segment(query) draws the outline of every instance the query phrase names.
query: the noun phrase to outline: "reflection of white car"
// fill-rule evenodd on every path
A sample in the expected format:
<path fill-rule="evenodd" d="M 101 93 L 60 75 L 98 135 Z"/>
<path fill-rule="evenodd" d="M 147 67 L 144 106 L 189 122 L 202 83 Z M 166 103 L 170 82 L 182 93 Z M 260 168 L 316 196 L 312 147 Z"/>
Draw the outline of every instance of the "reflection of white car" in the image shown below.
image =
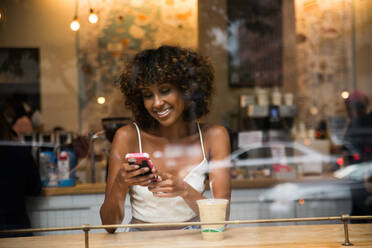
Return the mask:
<path fill-rule="evenodd" d="M 300 174 L 320 174 L 323 170 L 323 163 L 328 163 L 335 162 L 336 158 L 333 156 L 327 155 L 301 144 L 294 142 L 268 142 L 264 143 L 253 143 L 243 148 L 238 149 L 231 154 L 231 161 L 233 167 L 267 168 L 271 170 L 277 165 L 290 166 Z M 281 167 L 285 169 L 287 167 Z"/>
<path fill-rule="evenodd" d="M 344 178 L 354 181 L 360 181 L 358 182 L 364 181 L 366 177 L 371 177 L 372 175 L 372 161 L 368 162 L 366 162 L 350 165 L 346 167 L 341 168 L 338 170 L 334 172 L 334 176 L 341 179 Z"/>
<path fill-rule="evenodd" d="M 261 192 L 258 198 L 261 203 L 268 205 L 269 213 L 265 215 L 265 218 L 312 217 L 317 216 L 333 216 L 352 213 L 352 204 L 356 204 L 360 207 L 371 209 L 372 203 L 372 196 L 367 194 L 368 188 L 372 189 L 372 161 L 351 165 L 337 170 L 332 174 L 340 180 L 328 180 L 302 181 L 282 183 Z M 361 216 L 366 214 L 357 214 Z"/>

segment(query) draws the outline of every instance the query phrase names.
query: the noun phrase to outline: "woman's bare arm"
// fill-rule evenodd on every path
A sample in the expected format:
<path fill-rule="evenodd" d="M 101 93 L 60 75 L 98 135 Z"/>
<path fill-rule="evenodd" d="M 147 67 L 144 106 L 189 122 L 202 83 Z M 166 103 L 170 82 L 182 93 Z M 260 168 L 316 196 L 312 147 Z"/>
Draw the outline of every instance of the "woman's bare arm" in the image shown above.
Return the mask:
<path fill-rule="evenodd" d="M 210 154 L 209 173 L 210 186 L 212 187 L 213 197 L 226 199 L 230 201 L 231 199 L 230 169 L 230 152 L 231 154 L 229 134 L 225 128 L 221 126 L 216 125 L 209 128 L 206 137 L 209 150 Z M 229 219 L 230 209 L 230 202 L 228 205 L 226 219 Z"/>
<path fill-rule="evenodd" d="M 108 174 L 106 186 L 104 203 L 102 205 L 100 209 L 100 214 L 101 220 L 103 225 L 112 224 L 120 224 L 124 218 L 124 205 L 128 188 L 128 186 L 120 180 L 120 174 L 123 167 L 123 157 L 126 153 L 127 141 L 128 137 L 127 130 L 119 129 L 116 133 L 112 145 L 110 155 Z M 117 229 L 106 229 L 109 233 L 113 233 Z"/>
<path fill-rule="evenodd" d="M 137 144 L 137 136 L 134 128 L 130 125 L 118 129 L 115 135 L 111 149 L 109 166 L 105 194 L 105 200 L 100 209 L 100 213 L 102 224 L 121 224 L 124 218 L 124 211 L 126 196 L 128 191 L 128 187 L 134 185 L 141 185 L 146 186 L 151 182 L 151 178 L 153 175 L 137 177 L 148 170 L 145 168 L 137 169 L 140 167 L 129 165 L 125 160 L 125 156 L 127 153 L 136 151 L 135 145 Z M 117 229 L 107 229 L 108 232 L 113 233 Z"/>
<path fill-rule="evenodd" d="M 209 179 L 213 188 L 213 198 L 222 198 L 230 200 L 231 195 L 230 178 L 230 143 L 229 136 L 227 130 L 223 127 L 218 125 L 214 125 L 207 128 L 204 137 L 204 142 L 207 154 L 209 161 Z M 204 199 L 205 197 L 188 184 L 185 182 L 186 191 L 181 195 L 188 205 L 199 215 L 198 207 L 196 201 L 200 199 Z M 228 218 L 230 209 L 228 206 L 227 215 L 227 220 Z"/>

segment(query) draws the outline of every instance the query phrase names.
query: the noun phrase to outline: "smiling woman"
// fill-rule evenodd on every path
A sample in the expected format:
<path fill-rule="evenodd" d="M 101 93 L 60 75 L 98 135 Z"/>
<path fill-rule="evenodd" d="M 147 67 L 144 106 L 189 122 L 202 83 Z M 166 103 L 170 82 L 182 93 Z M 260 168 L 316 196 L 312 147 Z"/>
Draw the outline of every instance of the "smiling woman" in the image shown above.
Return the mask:
<path fill-rule="evenodd" d="M 109 171 L 106 188 L 105 199 L 100 211 L 102 224 L 120 224 L 124 218 L 124 212 L 123 208 L 127 192 L 130 196 L 132 215 L 131 223 L 162 222 L 195 221 L 200 217 L 196 201 L 204 198 L 205 180 L 209 177 L 213 191 L 213 197 L 230 200 L 231 193 L 229 168 L 230 144 L 228 132 L 224 127 L 218 125 L 199 123 L 198 119 L 208 113 L 214 77 L 213 68 L 207 59 L 190 50 L 171 46 L 163 46 L 157 49 L 145 50 L 137 54 L 132 61 L 128 63 L 120 79 L 121 88 L 126 100 L 126 106 L 132 111 L 135 121 L 132 125 L 128 125 L 121 128 L 116 132 L 111 150 Z M 147 153 L 153 164 L 154 168 L 128 163 L 123 159 L 127 153 Z M 116 231 L 109 228 L 109 232 Z"/>
<path fill-rule="evenodd" d="M 179 91 L 174 85 L 165 83 L 166 84 L 161 84 L 151 85 L 146 88 L 142 88 L 142 93 L 144 101 L 144 105 L 149 114 L 156 120 L 166 127 L 168 123 L 171 124 L 176 120 L 183 121 L 180 117 L 184 111 L 185 101 Z"/>
<path fill-rule="evenodd" d="M 126 100 L 126 106 L 131 109 L 136 120 L 141 124 L 143 128 L 154 127 L 160 124 L 150 117 L 144 105 L 143 97 L 143 93 L 150 93 L 148 92 L 143 92 L 143 88 L 148 88 L 149 85 L 163 84 L 165 83 L 177 87 L 183 99 L 188 101 L 184 114 L 184 120 L 194 120 L 201 117 L 209 112 L 210 98 L 213 90 L 214 72 L 213 68 L 208 59 L 190 50 L 167 46 L 163 46 L 155 50 L 146 50 L 136 55 L 132 62 L 127 64 L 120 80 L 121 88 Z M 162 90 L 167 90 L 163 86 Z"/>

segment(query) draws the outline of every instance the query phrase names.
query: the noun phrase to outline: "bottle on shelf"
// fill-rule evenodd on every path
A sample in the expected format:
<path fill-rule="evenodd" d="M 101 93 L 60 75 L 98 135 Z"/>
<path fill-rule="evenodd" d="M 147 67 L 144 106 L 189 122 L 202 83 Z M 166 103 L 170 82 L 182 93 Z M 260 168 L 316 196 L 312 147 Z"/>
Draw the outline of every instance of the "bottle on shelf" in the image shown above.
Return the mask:
<path fill-rule="evenodd" d="M 58 185 L 62 187 L 69 186 L 75 186 L 75 156 L 73 151 L 72 140 L 72 133 L 65 132 L 67 133 L 58 133 L 57 136 L 57 165 Z"/>
<path fill-rule="evenodd" d="M 39 148 L 39 168 L 42 186 L 43 187 L 57 187 L 58 185 L 57 167 L 56 162 L 55 151 L 55 147 L 53 143 L 53 135 L 50 133 L 40 133 L 39 136 L 40 147 Z"/>

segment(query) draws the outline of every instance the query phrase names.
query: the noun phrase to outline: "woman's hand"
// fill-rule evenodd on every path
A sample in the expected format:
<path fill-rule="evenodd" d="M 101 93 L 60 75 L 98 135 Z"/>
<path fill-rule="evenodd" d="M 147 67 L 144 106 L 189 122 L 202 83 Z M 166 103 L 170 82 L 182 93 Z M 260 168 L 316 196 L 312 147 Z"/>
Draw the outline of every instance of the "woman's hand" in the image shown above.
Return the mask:
<path fill-rule="evenodd" d="M 119 170 L 117 178 L 121 184 L 125 184 L 128 186 L 140 185 L 141 186 L 148 186 L 154 179 L 155 175 L 152 173 L 148 175 L 141 175 L 144 173 L 148 172 L 150 169 L 147 167 L 142 167 L 142 168 L 138 165 L 129 165 L 131 164 L 125 162 Z"/>
<path fill-rule="evenodd" d="M 157 197 L 171 197 L 184 196 L 187 192 L 187 183 L 180 177 L 167 173 L 157 170 L 156 173 L 158 177 L 157 181 L 153 181 L 148 187 L 149 191 L 150 191 Z"/>

